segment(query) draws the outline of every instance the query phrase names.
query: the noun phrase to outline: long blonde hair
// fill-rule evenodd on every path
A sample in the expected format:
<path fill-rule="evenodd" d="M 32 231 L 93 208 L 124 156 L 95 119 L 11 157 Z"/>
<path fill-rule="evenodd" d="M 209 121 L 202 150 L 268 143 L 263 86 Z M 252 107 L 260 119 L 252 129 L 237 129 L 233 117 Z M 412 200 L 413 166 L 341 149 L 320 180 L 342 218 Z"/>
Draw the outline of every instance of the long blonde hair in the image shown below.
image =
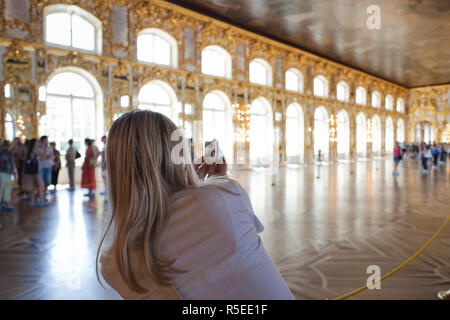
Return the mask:
<path fill-rule="evenodd" d="M 97 276 L 100 282 L 98 265 L 101 248 L 109 231 L 114 227 L 111 251 L 122 277 L 133 291 L 141 293 L 147 292 L 146 288 L 142 287 L 133 275 L 130 256 L 130 252 L 137 252 L 139 257 L 145 262 L 146 268 L 151 276 L 159 285 L 166 286 L 170 285 L 170 279 L 166 273 L 181 272 L 172 268 L 173 260 L 167 260 L 163 257 L 161 249 L 161 239 L 170 217 L 170 198 L 176 192 L 198 186 L 198 179 L 192 165 L 188 163 L 177 164 L 170 158 L 174 146 L 180 142 L 171 140 L 172 133 L 177 129 L 176 125 L 162 114 L 145 110 L 134 110 L 123 115 L 113 123 L 108 135 L 106 150 L 109 195 L 111 208 L 111 218 L 107 228 L 101 239 L 97 254 L 96 265 Z"/>

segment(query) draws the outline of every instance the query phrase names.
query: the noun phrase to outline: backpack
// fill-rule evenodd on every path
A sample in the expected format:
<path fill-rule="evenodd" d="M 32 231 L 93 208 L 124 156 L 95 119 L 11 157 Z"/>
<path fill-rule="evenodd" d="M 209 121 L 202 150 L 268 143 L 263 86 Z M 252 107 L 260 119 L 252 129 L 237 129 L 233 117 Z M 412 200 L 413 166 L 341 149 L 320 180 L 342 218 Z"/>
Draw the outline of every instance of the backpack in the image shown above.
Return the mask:
<path fill-rule="evenodd" d="M 39 173 L 39 163 L 34 154 L 32 158 L 31 155 L 28 155 L 24 165 L 24 172 L 25 174 L 34 175 Z"/>

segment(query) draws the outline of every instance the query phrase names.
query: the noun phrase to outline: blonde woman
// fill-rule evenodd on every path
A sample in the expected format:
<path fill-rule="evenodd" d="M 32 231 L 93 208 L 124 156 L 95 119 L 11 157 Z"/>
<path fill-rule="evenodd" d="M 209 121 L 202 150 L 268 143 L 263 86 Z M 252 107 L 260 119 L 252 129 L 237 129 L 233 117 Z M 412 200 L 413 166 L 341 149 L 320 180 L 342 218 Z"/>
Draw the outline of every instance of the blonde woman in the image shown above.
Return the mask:
<path fill-rule="evenodd" d="M 258 234 L 264 229 L 253 211 L 248 196 L 239 184 L 225 177 L 213 177 L 201 183 L 193 166 L 189 162 L 190 156 L 187 151 L 183 156 L 186 162 L 174 161 L 173 152 L 180 141 L 172 141 L 171 137 L 177 126 L 163 114 L 141 110 L 136 110 L 125 114 L 114 122 L 109 132 L 106 152 L 111 218 L 108 228 L 100 244 L 97 256 L 101 261 L 101 273 L 106 281 L 125 299 L 293 299 L 291 292 L 265 250 Z M 197 170 L 200 175 L 224 172 L 224 166 L 203 164 Z M 112 241 L 109 246 L 104 245 L 108 235 Z M 97 274 L 100 280 L 98 267 Z"/>

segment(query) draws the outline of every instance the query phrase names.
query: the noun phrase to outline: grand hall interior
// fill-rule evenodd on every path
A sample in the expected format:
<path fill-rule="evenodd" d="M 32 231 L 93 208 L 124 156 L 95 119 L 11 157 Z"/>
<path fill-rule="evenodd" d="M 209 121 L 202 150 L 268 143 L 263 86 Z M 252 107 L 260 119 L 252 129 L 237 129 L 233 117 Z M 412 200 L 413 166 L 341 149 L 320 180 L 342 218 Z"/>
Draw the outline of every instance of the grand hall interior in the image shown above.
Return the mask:
<path fill-rule="evenodd" d="M 0 300 L 216 299 L 221 300 L 269 299 L 323 300 L 337 298 L 359 300 L 450 300 L 450 92 L 450 1 L 312 0 L 0 0 Z M 164 146 L 174 144 L 172 131 L 182 133 L 184 161 L 175 162 Z M 164 285 L 168 272 L 163 255 L 175 258 L 174 266 L 185 270 Z M 99 251 L 107 225 L 113 223 L 110 256 Z M 134 272 L 134 247 L 139 248 L 139 277 Z"/>

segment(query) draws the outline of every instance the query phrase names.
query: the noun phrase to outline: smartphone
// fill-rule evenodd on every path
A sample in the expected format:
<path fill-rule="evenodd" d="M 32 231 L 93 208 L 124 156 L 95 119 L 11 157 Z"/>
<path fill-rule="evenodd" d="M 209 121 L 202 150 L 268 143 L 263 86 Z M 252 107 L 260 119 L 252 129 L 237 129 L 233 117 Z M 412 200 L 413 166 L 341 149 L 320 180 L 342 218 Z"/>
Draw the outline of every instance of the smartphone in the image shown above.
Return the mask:
<path fill-rule="evenodd" d="M 224 156 L 223 155 L 222 151 L 220 150 L 218 141 L 214 139 L 214 140 L 210 141 L 206 141 L 204 149 L 205 149 L 204 154 L 205 162 L 209 164 L 216 163 L 223 163 Z"/>

